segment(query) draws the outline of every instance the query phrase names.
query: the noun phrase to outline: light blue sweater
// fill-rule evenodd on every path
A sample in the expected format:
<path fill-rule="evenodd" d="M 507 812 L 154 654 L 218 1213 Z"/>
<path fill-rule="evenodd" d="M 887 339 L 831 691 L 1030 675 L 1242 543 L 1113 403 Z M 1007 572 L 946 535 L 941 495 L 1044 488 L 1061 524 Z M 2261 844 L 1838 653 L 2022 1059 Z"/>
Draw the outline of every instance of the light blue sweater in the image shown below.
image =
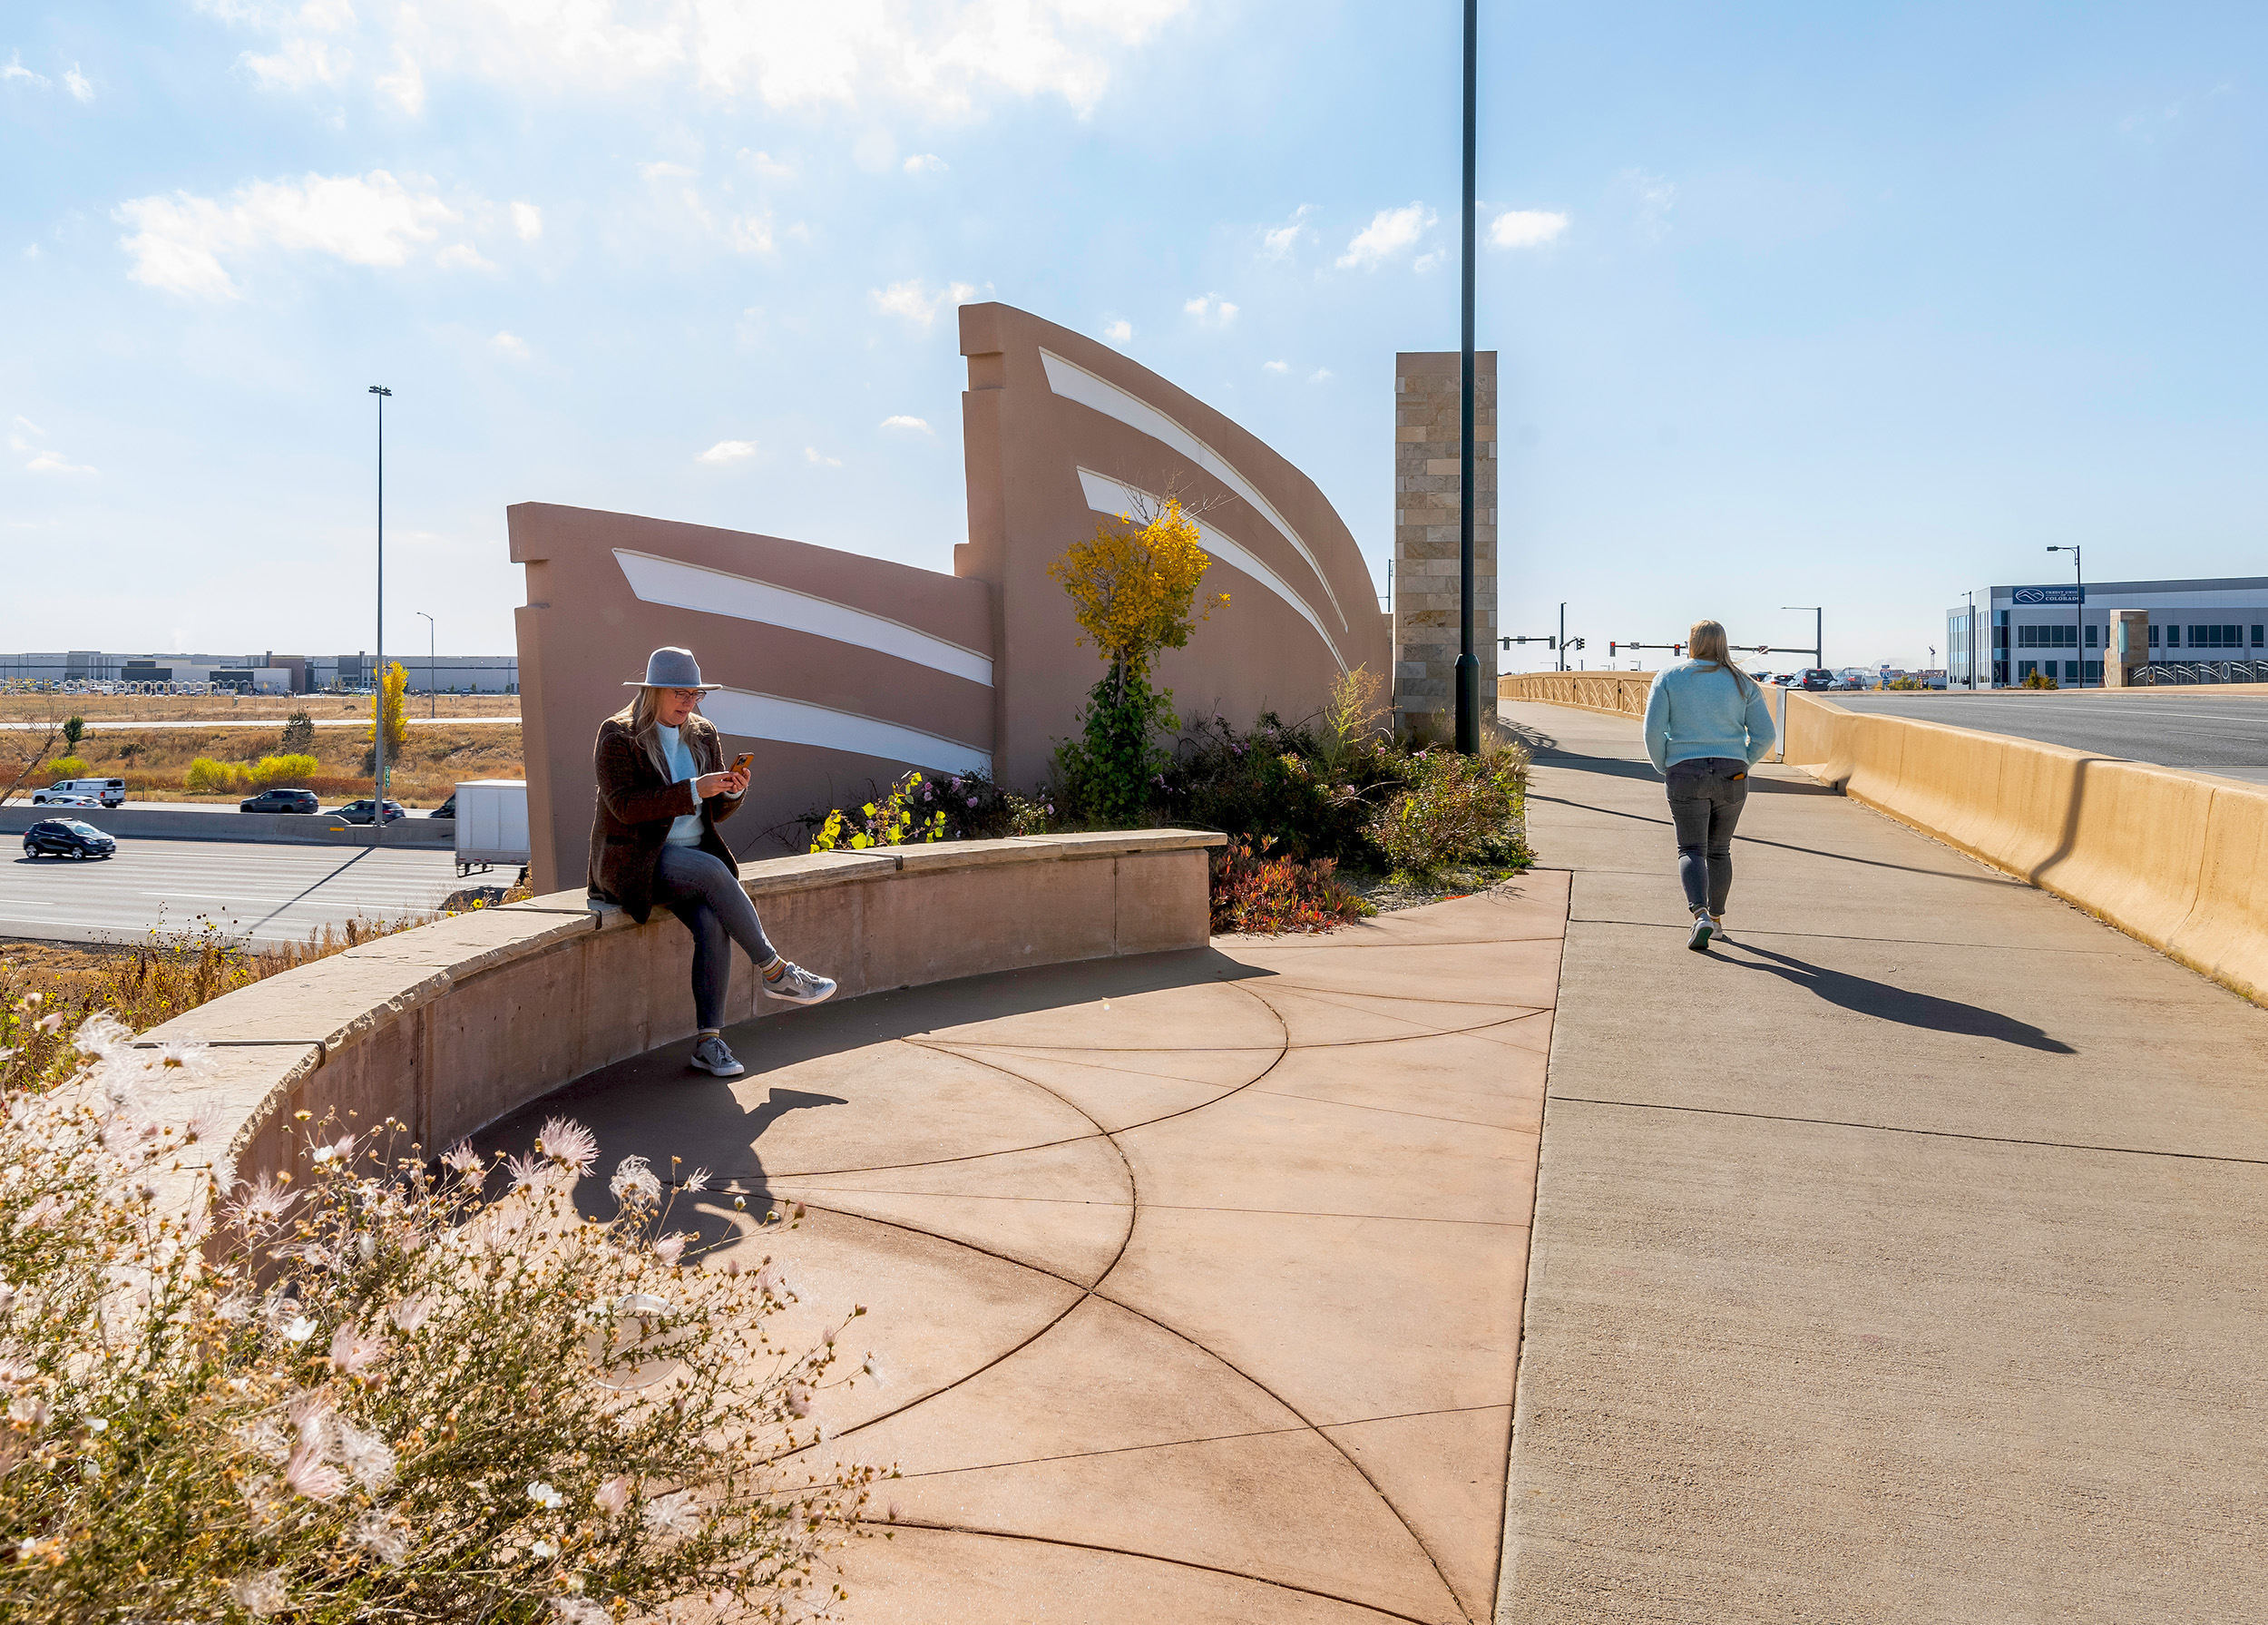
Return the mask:
<path fill-rule="evenodd" d="M 1653 765 L 1662 773 L 1677 761 L 1706 758 L 1743 759 L 1751 768 L 1771 750 L 1776 735 L 1770 712 L 1757 684 L 1710 662 L 1690 661 L 1660 673 L 1651 685 L 1644 721 L 1645 742 Z"/>

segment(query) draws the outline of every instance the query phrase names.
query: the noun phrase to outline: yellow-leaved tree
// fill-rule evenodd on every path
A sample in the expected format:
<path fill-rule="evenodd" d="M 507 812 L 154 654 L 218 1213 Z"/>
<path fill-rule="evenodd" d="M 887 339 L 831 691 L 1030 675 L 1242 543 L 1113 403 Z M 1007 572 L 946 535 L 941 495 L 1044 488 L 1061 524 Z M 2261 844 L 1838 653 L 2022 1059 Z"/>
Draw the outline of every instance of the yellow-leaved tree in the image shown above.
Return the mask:
<path fill-rule="evenodd" d="M 1073 544 L 1048 571 L 1071 598 L 1083 644 L 1091 641 L 1107 668 L 1081 718 L 1083 737 L 1059 750 L 1058 770 L 1065 794 L 1082 815 L 1100 823 L 1127 823 L 1139 818 L 1149 801 L 1154 769 L 1162 764 L 1154 740 L 1174 722 L 1170 691 L 1153 692 L 1147 679 L 1159 650 L 1185 647 L 1197 624 L 1230 601 L 1225 592 L 1197 598 L 1208 563 L 1196 519 L 1170 494 L 1156 506 L 1101 522 L 1091 539 Z"/>
<path fill-rule="evenodd" d="M 370 732 L 367 737 L 371 748 L 366 754 L 366 770 L 375 770 L 376 744 L 380 725 L 384 728 L 385 748 L 389 778 L 405 753 L 407 742 L 405 700 L 407 675 L 406 668 L 398 661 L 388 663 L 382 673 L 377 702 Z"/>

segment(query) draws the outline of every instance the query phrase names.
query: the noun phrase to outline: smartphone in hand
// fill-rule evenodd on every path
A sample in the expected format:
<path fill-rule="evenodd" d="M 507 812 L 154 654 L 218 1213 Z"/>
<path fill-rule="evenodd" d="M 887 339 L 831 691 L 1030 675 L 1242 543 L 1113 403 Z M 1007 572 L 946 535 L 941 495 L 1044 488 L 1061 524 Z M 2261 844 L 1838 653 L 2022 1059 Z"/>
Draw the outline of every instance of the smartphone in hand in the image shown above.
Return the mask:
<path fill-rule="evenodd" d="M 736 759 L 728 770 L 732 774 L 738 775 L 747 773 L 753 758 L 753 752 L 743 752 Z"/>

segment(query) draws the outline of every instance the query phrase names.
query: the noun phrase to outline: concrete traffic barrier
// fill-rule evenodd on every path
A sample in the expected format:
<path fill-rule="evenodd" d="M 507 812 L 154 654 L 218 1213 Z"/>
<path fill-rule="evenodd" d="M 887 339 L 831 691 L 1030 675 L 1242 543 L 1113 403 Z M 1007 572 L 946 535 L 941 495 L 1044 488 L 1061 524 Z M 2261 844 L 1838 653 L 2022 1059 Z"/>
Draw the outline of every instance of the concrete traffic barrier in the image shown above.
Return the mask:
<path fill-rule="evenodd" d="M 1555 704 L 1642 720 L 1655 674 L 1626 672 L 1542 672 L 1499 677 L 1498 700 Z M 1778 733 L 1784 736 L 1786 689 L 1770 683 L 1759 685 Z M 1763 759 L 1775 761 L 1784 759 L 1776 749 Z"/>
<path fill-rule="evenodd" d="M 1787 759 L 1844 794 L 2067 900 L 2254 1001 L 2268 1003 L 2268 787 L 1911 719 L 1857 714 L 1813 695 L 1788 696 Z"/>
<path fill-rule="evenodd" d="M 351 825 L 327 812 L 307 814 L 242 813 L 225 809 L 203 810 L 126 804 L 115 808 L 34 806 L 24 801 L 0 806 L 0 835 L 19 835 L 41 819 L 64 817 L 80 820 L 118 837 L 353 846 L 372 845 L 372 827 Z M 411 817 L 387 825 L 385 838 L 387 846 L 420 848 L 452 848 L 455 841 L 455 821 Z"/>
<path fill-rule="evenodd" d="M 290 1167 L 303 1112 L 361 1132 L 394 1118 L 429 1155 L 581 1075 L 693 1034 L 689 932 L 660 908 L 641 927 L 611 905 L 593 910 L 580 889 L 464 914 L 374 941 L 227 994 L 143 1034 L 144 1044 L 196 1039 L 211 1044 L 212 1075 L 176 1092 L 169 1113 L 211 1122 L 202 1152 L 223 1188 Z M 839 998 L 998 971 L 1205 945 L 1209 929 L 1207 848 L 1226 841 L 1215 832 L 1161 829 L 960 842 L 785 857 L 742 865 L 743 887 L 760 902 L 768 933 L 798 960 L 840 982 Z M 753 966 L 736 952 L 726 1016 L 733 1023 L 782 1011 L 758 999 Z M 169 1186 L 169 1201 L 193 1203 L 201 1185 L 192 1166 Z"/>

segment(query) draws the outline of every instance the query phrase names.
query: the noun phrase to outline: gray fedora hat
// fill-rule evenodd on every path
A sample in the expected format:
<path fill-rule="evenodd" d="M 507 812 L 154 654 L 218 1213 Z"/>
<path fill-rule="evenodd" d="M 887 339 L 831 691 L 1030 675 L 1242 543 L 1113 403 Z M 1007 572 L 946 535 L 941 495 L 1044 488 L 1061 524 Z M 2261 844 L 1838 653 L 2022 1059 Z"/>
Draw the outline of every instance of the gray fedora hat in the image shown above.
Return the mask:
<path fill-rule="evenodd" d="M 626 680 L 623 686 L 648 688 L 716 690 L 723 685 L 703 682 L 696 657 L 689 649 L 665 646 L 651 652 L 644 679 Z"/>

